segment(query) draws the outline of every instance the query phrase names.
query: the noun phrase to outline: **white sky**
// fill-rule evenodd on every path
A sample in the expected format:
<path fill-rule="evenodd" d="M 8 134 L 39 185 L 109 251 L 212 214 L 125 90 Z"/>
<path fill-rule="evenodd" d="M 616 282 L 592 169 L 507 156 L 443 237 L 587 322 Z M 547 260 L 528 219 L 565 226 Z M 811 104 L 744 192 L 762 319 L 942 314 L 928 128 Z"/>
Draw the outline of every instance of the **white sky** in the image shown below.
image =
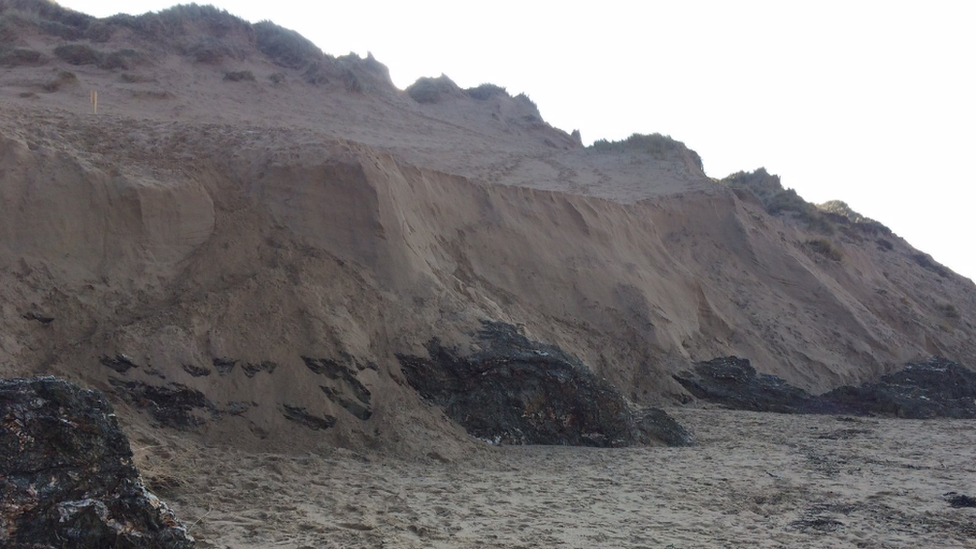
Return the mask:
<path fill-rule="evenodd" d="M 447 75 L 464 88 L 490 82 L 530 95 L 550 123 L 565 130 L 580 129 L 585 143 L 599 138 L 620 139 L 634 133 L 664 133 L 684 142 L 702 156 L 707 173 L 714 177 L 764 166 L 809 201 L 844 200 L 859 212 L 883 222 L 914 245 L 965 276 L 976 279 L 976 220 L 969 214 L 976 194 L 972 162 L 976 141 L 976 1 L 719 1 L 548 2 L 528 0 L 384 2 L 357 0 L 339 2 L 215 0 L 211 3 L 253 22 L 268 19 L 299 32 L 330 54 L 371 53 L 390 68 L 393 81 L 402 89 L 421 76 Z M 173 0 L 61 0 L 63 6 L 101 17 L 121 12 L 137 14 L 169 7 Z"/>

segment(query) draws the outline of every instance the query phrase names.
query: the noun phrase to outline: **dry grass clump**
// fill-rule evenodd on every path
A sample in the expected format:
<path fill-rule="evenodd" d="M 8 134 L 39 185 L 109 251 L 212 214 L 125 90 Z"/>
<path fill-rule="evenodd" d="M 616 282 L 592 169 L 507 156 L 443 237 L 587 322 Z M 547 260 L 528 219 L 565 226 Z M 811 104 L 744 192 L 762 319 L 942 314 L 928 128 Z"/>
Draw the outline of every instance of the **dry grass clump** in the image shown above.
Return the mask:
<path fill-rule="evenodd" d="M 102 57 L 102 54 L 87 44 L 65 44 L 57 46 L 54 50 L 54 55 L 72 65 L 80 66 L 83 65 L 93 65 L 99 63 Z"/>
<path fill-rule="evenodd" d="M 191 24 L 218 38 L 234 32 L 248 34 L 252 33 L 251 25 L 242 19 L 212 5 L 182 4 L 154 13 L 148 13 L 137 16 L 119 14 L 102 20 L 108 25 L 125 28 L 142 37 L 150 39 L 171 38 L 188 34 Z"/>
<path fill-rule="evenodd" d="M 46 0 L 0 0 L 0 12 L 6 18 L 10 18 L 21 26 L 28 26 L 38 28 L 41 32 L 68 40 L 76 40 L 82 37 L 90 24 L 95 21 L 94 17 L 68 9 L 62 7 L 55 2 Z"/>
<path fill-rule="evenodd" d="M 144 76 L 138 74 L 128 73 L 123 73 L 118 77 L 122 82 L 129 83 L 139 83 L 156 82 L 155 79 Z"/>
<path fill-rule="evenodd" d="M 20 29 L 33 29 L 44 34 L 68 41 L 75 41 L 85 39 L 97 42 L 106 42 L 116 28 L 103 20 L 99 20 L 91 16 L 61 7 L 55 2 L 48 0 L 0 0 L 0 44 L 19 34 Z"/>
<path fill-rule="evenodd" d="M 732 189 L 741 198 L 752 196 L 770 214 L 776 216 L 789 216 L 803 223 L 806 227 L 826 235 L 832 235 L 835 231 L 835 225 L 828 219 L 826 214 L 812 204 L 807 202 L 792 189 L 785 189 L 782 185 L 779 175 L 769 174 L 763 167 L 751 172 L 739 171 L 718 182 Z"/>
<path fill-rule="evenodd" d="M 305 67 L 316 61 L 321 60 L 324 56 L 323 52 L 310 41 L 294 30 L 286 29 L 268 21 L 262 21 L 253 25 L 257 49 L 262 53 L 268 56 L 275 64 L 283 67 L 297 69 Z"/>
<path fill-rule="evenodd" d="M 57 75 L 53 79 L 42 85 L 43 91 L 50 93 L 58 91 L 68 85 L 77 83 L 77 76 L 73 73 L 69 71 L 59 71 Z"/>
<path fill-rule="evenodd" d="M 875 234 L 879 233 L 889 235 L 892 233 L 890 229 L 876 220 L 866 217 L 855 211 L 845 202 L 838 200 L 833 200 L 817 205 L 818 209 L 837 221 L 846 224 L 854 224 L 855 227 L 865 232 Z"/>
<path fill-rule="evenodd" d="M 805 243 L 811 250 L 832 261 L 839 262 L 843 260 L 843 255 L 838 248 L 833 245 L 828 239 L 821 238 L 807 240 Z"/>
<path fill-rule="evenodd" d="M 744 191 L 752 194 L 764 205 L 774 196 L 784 191 L 780 177 L 774 174 L 770 174 L 763 166 L 752 172 L 741 171 L 730 175 L 720 181 L 720 183 L 736 191 Z"/>
<path fill-rule="evenodd" d="M 219 64 L 226 59 L 240 59 L 244 57 L 237 49 L 214 37 L 206 37 L 183 49 L 183 54 L 191 58 L 196 62 L 213 65 Z"/>
<path fill-rule="evenodd" d="M 753 172 L 739 172 L 722 179 L 720 183 L 730 188 L 741 198 L 752 196 L 772 215 L 781 216 L 788 215 L 800 221 L 809 228 L 830 236 L 840 227 L 847 235 L 857 238 L 867 235 L 876 236 L 893 234 L 888 227 L 853 210 L 844 201 L 834 200 L 818 205 L 807 202 L 792 189 L 784 189 L 778 176 L 769 174 L 763 167 Z"/>
<path fill-rule="evenodd" d="M 940 264 L 934 261 L 930 255 L 922 253 L 916 253 L 911 256 L 911 259 L 920 266 L 936 274 L 941 277 L 945 278 L 949 276 L 949 270 Z"/>
<path fill-rule="evenodd" d="M 163 445 L 147 445 L 149 446 L 133 447 L 133 461 L 140 473 L 146 488 L 158 496 L 168 499 L 177 494 L 182 489 L 191 484 L 184 471 L 187 464 L 182 462 L 179 450 L 167 448 Z"/>
<path fill-rule="evenodd" d="M 140 52 L 130 49 L 123 49 L 115 51 L 103 56 L 102 60 L 98 64 L 99 68 L 110 70 L 121 69 L 126 70 L 130 70 L 146 61 L 146 56 Z"/>
<path fill-rule="evenodd" d="M 596 141 L 589 147 L 598 152 L 639 152 L 649 154 L 655 158 L 662 159 L 675 152 L 686 151 L 690 153 L 697 167 L 703 170 L 703 164 L 700 156 L 694 151 L 687 148 L 685 144 L 670 137 L 659 133 L 649 134 L 640 134 L 636 133 L 621 141 L 610 141 L 602 139 Z"/>
<path fill-rule="evenodd" d="M 86 44 L 62 44 L 54 49 L 54 55 L 72 65 L 80 66 L 85 65 L 95 65 L 103 69 L 109 70 L 120 69 L 129 70 L 146 60 L 146 55 L 131 49 L 124 49 L 109 53 L 99 51 Z"/>
<path fill-rule="evenodd" d="M 509 96 L 506 88 L 490 83 L 484 83 L 476 87 L 464 89 L 464 92 L 470 97 L 477 100 L 487 100 L 496 95 Z"/>
<path fill-rule="evenodd" d="M 14 17 L 6 14 L 0 17 L 0 46 L 4 46 L 11 47 L 18 44 L 20 38 L 19 35 L 19 27 L 20 27 Z"/>
<path fill-rule="evenodd" d="M 251 70 L 246 70 L 244 71 L 239 71 L 225 72 L 223 80 L 228 81 L 234 82 L 251 81 L 251 82 L 255 81 L 255 77 Z"/>
<path fill-rule="evenodd" d="M 446 98 L 453 97 L 464 97 L 464 92 L 449 78 L 443 74 L 438 78 L 426 77 L 421 77 L 413 84 L 406 89 L 407 94 L 416 102 L 424 104 L 429 104 L 436 103 Z"/>
<path fill-rule="evenodd" d="M 132 97 L 139 99 L 162 100 L 174 99 L 175 95 L 167 91 L 157 90 L 130 90 L 129 92 Z"/>
<path fill-rule="evenodd" d="M 40 52 L 24 48 L 17 48 L 7 49 L 0 47 L 0 67 L 11 68 L 22 66 L 35 66 L 44 64 L 47 60 Z"/>
<path fill-rule="evenodd" d="M 961 317 L 959 311 L 954 304 L 948 303 L 945 303 L 936 305 L 936 310 L 943 316 L 949 319 L 957 319 Z"/>

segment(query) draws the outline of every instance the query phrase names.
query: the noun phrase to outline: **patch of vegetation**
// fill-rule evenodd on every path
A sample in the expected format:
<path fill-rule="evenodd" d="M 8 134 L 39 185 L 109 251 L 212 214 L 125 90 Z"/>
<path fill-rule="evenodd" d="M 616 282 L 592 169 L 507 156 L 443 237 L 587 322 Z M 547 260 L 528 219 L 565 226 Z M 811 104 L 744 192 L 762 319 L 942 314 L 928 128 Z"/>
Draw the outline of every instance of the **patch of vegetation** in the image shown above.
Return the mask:
<path fill-rule="evenodd" d="M 23 22 L 35 26 L 45 33 L 72 40 L 77 38 L 66 38 L 66 35 L 80 36 L 95 19 L 94 17 L 62 7 L 55 2 L 47 0 L 1 0 L 0 9 L 5 15 L 13 14 Z"/>
<path fill-rule="evenodd" d="M 76 27 L 67 25 L 57 21 L 43 20 L 38 25 L 39 29 L 45 34 L 66 40 L 75 41 L 84 38 L 87 27 Z"/>
<path fill-rule="evenodd" d="M 242 19 L 211 5 L 182 4 L 154 13 L 148 13 L 137 16 L 119 14 L 102 20 L 108 25 L 127 28 L 137 35 L 150 39 L 169 38 L 187 35 L 190 31 L 187 27 L 187 23 L 192 23 L 198 28 L 202 27 L 209 35 L 219 38 L 235 31 L 249 34 L 253 32 L 250 24 Z"/>
<path fill-rule="evenodd" d="M 885 239 L 879 239 L 876 241 L 880 249 L 887 251 L 893 250 L 893 243 Z"/>
<path fill-rule="evenodd" d="M 784 212 L 791 212 L 800 213 L 815 212 L 814 206 L 808 203 L 799 196 L 794 189 L 787 189 L 771 196 L 763 202 L 768 212 L 774 215 Z"/>
<path fill-rule="evenodd" d="M 484 83 L 476 87 L 464 89 L 464 92 L 470 97 L 477 100 L 487 100 L 496 95 L 501 95 L 508 97 L 509 95 L 506 88 L 490 83 Z"/>
<path fill-rule="evenodd" d="M 187 22 L 202 24 L 206 30 L 217 37 L 221 37 L 233 31 L 248 31 L 252 28 L 248 22 L 224 10 L 211 5 L 200 5 L 193 3 L 177 5 L 159 12 L 157 15 L 164 25 L 174 28 L 181 27 Z"/>
<path fill-rule="evenodd" d="M 838 248 L 833 245 L 828 239 L 821 238 L 807 240 L 805 243 L 811 250 L 832 261 L 839 262 L 843 260 L 843 255 Z"/>
<path fill-rule="evenodd" d="M 109 53 L 99 51 L 86 44 L 64 44 L 55 48 L 54 52 L 56 56 L 70 64 L 78 66 L 85 65 L 95 65 L 100 68 L 108 70 L 122 69 L 129 70 L 146 60 L 146 56 L 138 51 L 130 49 L 119 50 Z"/>
<path fill-rule="evenodd" d="M 152 90 L 131 90 L 130 93 L 132 97 L 141 99 L 164 100 L 172 99 L 174 95 L 168 91 Z"/>
<path fill-rule="evenodd" d="M 20 92 L 17 97 L 23 98 L 27 98 L 34 99 L 38 98 L 37 94 L 33 92 Z"/>
<path fill-rule="evenodd" d="M 91 23 L 85 31 L 83 38 L 96 43 L 104 43 L 110 40 L 117 27 L 100 19 Z"/>
<path fill-rule="evenodd" d="M 363 93 L 366 88 L 359 76 L 351 69 L 347 69 L 343 75 L 343 82 L 346 89 L 354 93 Z"/>
<path fill-rule="evenodd" d="M 754 195 L 762 204 L 766 204 L 770 198 L 784 191 L 779 175 L 770 174 L 765 168 L 761 167 L 753 172 L 748 172 L 742 171 L 732 174 L 719 182 L 735 191 L 747 192 Z"/>
<path fill-rule="evenodd" d="M 44 64 L 47 60 L 41 53 L 34 50 L 23 48 L 4 49 L 0 47 L 0 67 L 11 68 L 22 66 L 34 66 Z"/>
<path fill-rule="evenodd" d="M 649 154 L 659 159 L 664 159 L 667 155 L 677 152 L 686 151 L 691 154 L 696 166 L 703 171 L 703 164 L 700 156 L 694 151 L 687 148 L 685 144 L 670 137 L 659 133 L 649 134 L 640 134 L 636 133 L 621 141 L 610 141 L 602 139 L 596 141 L 589 147 L 598 152 L 639 152 Z"/>
<path fill-rule="evenodd" d="M 285 83 L 287 78 L 285 74 L 281 72 L 277 72 L 270 75 L 269 79 L 273 84 L 278 85 Z"/>
<path fill-rule="evenodd" d="M 60 71 L 55 78 L 41 86 L 45 92 L 53 93 L 68 85 L 73 84 L 77 82 L 77 77 L 74 73 L 67 71 Z"/>
<path fill-rule="evenodd" d="M 737 172 L 719 182 L 729 187 L 740 197 L 752 195 L 772 216 L 789 216 L 803 223 L 806 227 L 827 235 L 833 235 L 838 228 L 842 228 L 845 234 L 854 238 L 862 238 L 864 233 L 872 235 L 892 235 L 891 231 L 883 225 L 852 210 L 846 203 L 839 201 L 831 201 L 818 206 L 806 201 L 792 189 L 784 189 L 778 176 L 769 174 L 763 167 L 753 172 Z"/>
<path fill-rule="evenodd" d="M 513 98 L 516 100 L 525 103 L 530 106 L 534 110 L 538 110 L 537 104 L 525 93 L 520 93 Z"/>
<path fill-rule="evenodd" d="M 889 228 L 873 219 L 866 217 L 855 211 L 845 202 L 838 200 L 832 200 L 816 206 L 817 208 L 826 213 L 841 219 L 848 221 L 856 228 L 868 233 L 889 235 L 893 233 Z"/>
<path fill-rule="evenodd" d="M 99 63 L 102 58 L 102 54 L 87 44 L 65 44 L 57 46 L 54 50 L 54 55 L 72 65 L 80 66 L 83 65 L 94 65 Z"/>
<path fill-rule="evenodd" d="M 956 319 L 960 318 L 960 314 L 956 306 L 950 303 L 945 303 L 943 304 L 938 304 L 936 307 L 937 311 L 943 316 L 950 319 Z"/>
<path fill-rule="evenodd" d="M 331 66 L 328 62 L 329 58 L 326 58 L 309 66 L 303 74 L 303 79 L 308 83 L 312 85 L 324 85 L 330 83 L 333 75 L 331 70 Z"/>
<path fill-rule="evenodd" d="M 148 78 L 138 74 L 127 73 L 123 73 L 119 76 L 121 81 L 127 83 L 139 83 L 152 82 L 156 80 Z"/>
<path fill-rule="evenodd" d="M 16 18 L 5 13 L 0 19 L 0 45 L 12 46 L 17 44 L 19 41 L 19 30 L 20 26 L 16 20 Z"/>
<path fill-rule="evenodd" d="M 225 72 L 223 80 L 232 82 L 251 81 L 251 82 L 255 81 L 255 77 L 253 73 L 249 70 L 239 71 Z"/>
<path fill-rule="evenodd" d="M 253 25 L 258 50 L 269 57 L 277 65 L 288 68 L 299 69 L 323 58 L 324 54 L 317 46 L 297 32 L 293 30 L 283 28 L 269 21 L 262 21 Z"/>
<path fill-rule="evenodd" d="M 196 62 L 213 65 L 219 64 L 224 60 L 229 58 L 238 59 L 242 57 L 236 49 L 228 45 L 222 41 L 213 37 L 207 37 L 185 48 L 183 54 L 191 58 Z"/>
<path fill-rule="evenodd" d="M 415 101 L 419 103 L 426 104 L 435 103 L 447 97 L 458 97 L 463 95 L 462 90 L 449 78 L 446 75 L 442 75 L 436 78 L 426 77 L 421 77 L 413 84 L 406 89 L 407 94 Z"/>
<path fill-rule="evenodd" d="M 140 52 L 130 49 L 123 49 L 104 55 L 102 59 L 98 64 L 99 68 L 110 70 L 120 69 L 127 70 L 131 70 L 146 60 L 146 56 Z"/>
<path fill-rule="evenodd" d="M 833 200 L 817 205 L 817 207 L 822 211 L 839 215 L 844 217 L 853 222 L 860 222 L 868 219 L 852 209 L 847 203 L 839 200 Z"/>
<path fill-rule="evenodd" d="M 949 276 L 949 271 L 943 266 L 934 261 L 928 254 L 920 253 L 916 253 L 911 256 L 911 259 L 920 266 L 936 274 L 941 277 L 945 278 Z"/>

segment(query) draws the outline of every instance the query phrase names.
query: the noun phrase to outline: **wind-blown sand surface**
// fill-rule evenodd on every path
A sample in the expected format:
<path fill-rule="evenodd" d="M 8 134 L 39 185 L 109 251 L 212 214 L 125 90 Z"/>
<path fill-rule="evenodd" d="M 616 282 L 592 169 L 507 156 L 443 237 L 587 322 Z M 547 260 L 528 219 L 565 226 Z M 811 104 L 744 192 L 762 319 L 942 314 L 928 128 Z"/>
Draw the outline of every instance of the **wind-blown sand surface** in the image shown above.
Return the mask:
<path fill-rule="evenodd" d="M 631 547 L 635 548 L 820 547 L 894 548 L 899 547 L 976 547 L 976 509 L 952 509 L 942 496 L 947 492 L 976 493 L 976 422 L 965 420 L 921 421 L 785 415 L 718 410 L 669 410 L 697 433 L 700 446 L 689 448 L 598 449 L 536 446 L 499 448 L 464 460 L 416 462 L 336 451 L 328 455 L 287 456 L 218 449 L 185 450 L 171 462 L 182 463 L 183 485 L 167 494 L 203 548 L 341 547 L 450 548 L 483 547 Z M 159 450 L 142 451 L 143 468 L 152 477 Z"/>

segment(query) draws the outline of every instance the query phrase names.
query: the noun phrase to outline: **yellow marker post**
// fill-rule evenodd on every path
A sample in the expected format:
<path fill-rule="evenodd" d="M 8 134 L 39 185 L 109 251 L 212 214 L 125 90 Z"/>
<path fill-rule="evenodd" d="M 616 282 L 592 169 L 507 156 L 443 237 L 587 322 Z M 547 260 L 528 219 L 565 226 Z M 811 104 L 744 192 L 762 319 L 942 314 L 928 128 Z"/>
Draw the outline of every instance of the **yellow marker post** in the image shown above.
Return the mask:
<path fill-rule="evenodd" d="M 93 107 L 93 113 L 97 115 L 98 98 L 97 91 L 93 90 L 91 92 L 91 103 Z"/>

